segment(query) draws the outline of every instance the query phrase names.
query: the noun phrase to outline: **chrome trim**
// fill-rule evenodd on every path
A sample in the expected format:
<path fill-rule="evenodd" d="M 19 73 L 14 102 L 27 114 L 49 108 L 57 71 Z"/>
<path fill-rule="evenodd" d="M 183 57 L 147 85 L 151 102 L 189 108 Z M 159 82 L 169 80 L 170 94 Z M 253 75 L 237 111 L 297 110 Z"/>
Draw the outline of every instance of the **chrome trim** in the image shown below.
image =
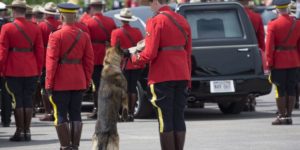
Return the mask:
<path fill-rule="evenodd" d="M 209 49 L 224 48 L 237 48 L 246 47 L 250 48 L 253 47 L 257 47 L 258 49 L 258 45 L 256 44 L 253 44 L 249 45 L 229 45 L 215 46 L 205 46 L 195 47 L 191 48 L 194 50 L 199 49 Z"/>

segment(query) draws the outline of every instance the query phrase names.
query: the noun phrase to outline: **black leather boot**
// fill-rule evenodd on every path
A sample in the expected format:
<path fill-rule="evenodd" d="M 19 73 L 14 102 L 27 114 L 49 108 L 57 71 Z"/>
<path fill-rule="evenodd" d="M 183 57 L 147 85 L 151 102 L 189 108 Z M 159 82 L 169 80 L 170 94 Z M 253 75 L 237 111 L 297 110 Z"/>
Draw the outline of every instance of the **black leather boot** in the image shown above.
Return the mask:
<path fill-rule="evenodd" d="M 287 124 L 287 121 L 285 117 L 286 111 L 286 101 L 285 97 L 280 97 L 276 99 L 276 102 L 278 110 L 278 115 L 274 121 L 273 120 L 272 125 L 283 125 Z"/>
<path fill-rule="evenodd" d="M 22 141 L 26 140 L 24 138 L 24 109 L 22 108 L 16 108 L 14 112 L 15 119 L 16 129 L 16 130 L 14 134 L 9 140 L 12 141 Z"/>
<path fill-rule="evenodd" d="M 175 146 L 176 150 L 183 150 L 184 148 L 185 138 L 186 132 L 185 131 L 182 131 L 178 132 L 174 132 L 175 138 Z"/>
<path fill-rule="evenodd" d="M 31 141 L 31 135 L 30 128 L 33 111 L 33 108 L 25 108 L 24 111 L 25 112 L 24 117 L 24 135 L 25 141 Z"/>
<path fill-rule="evenodd" d="M 71 141 L 70 138 L 70 133 L 69 124 L 66 122 L 61 124 L 56 125 L 56 129 L 57 133 L 60 143 L 61 146 L 60 147 L 61 150 L 71 150 L 71 144 L 70 146 Z"/>
<path fill-rule="evenodd" d="M 175 150 L 175 143 L 174 132 L 172 131 L 170 132 L 168 132 L 160 133 L 160 140 L 161 146 L 161 150 Z"/>
<path fill-rule="evenodd" d="M 82 122 L 78 121 L 74 121 L 73 123 L 72 121 L 70 125 L 71 129 L 71 144 L 72 150 L 78 150 L 80 143 L 82 128 L 83 125 Z"/>
<path fill-rule="evenodd" d="M 285 115 L 287 122 L 288 125 L 292 125 L 293 124 L 292 119 L 292 112 L 294 108 L 296 100 L 296 97 L 294 96 L 289 96 L 287 103 L 287 108 L 286 117 Z"/>

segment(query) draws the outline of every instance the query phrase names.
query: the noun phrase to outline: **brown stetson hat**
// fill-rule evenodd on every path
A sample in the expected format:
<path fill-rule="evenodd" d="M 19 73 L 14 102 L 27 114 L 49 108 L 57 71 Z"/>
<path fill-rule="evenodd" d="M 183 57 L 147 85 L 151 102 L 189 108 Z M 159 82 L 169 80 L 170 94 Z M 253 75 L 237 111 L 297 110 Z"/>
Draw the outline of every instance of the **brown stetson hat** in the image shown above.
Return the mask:
<path fill-rule="evenodd" d="M 18 8 L 16 7 L 21 8 L 27 8 L 26 1 L 27 0 L 13 0 L 11 4 L 12 5 L 7 5 L 7 8 Z"/>
<path fill-rule="evenodd" d="M 89 4 L 90 5 L 105 5 L 106 4 L 105 0 L 91 0 Z"/>
<path fill-rule="evenodd" d="M 31 6 L 27 5 L 26 10 L 26 14 L 31 15 L 29 14 L 33 14 L 33 10 L 32 12 L 33 8 Z"/>
<path fill-rule="evenodd" d="M 44 7 L 40 7 L 40 11 L 46 14 L 55 15 L 59 15 L 57 8 L 57 5 L 56 4 L 52 2 L 49 2 L 45 4 Z"/>

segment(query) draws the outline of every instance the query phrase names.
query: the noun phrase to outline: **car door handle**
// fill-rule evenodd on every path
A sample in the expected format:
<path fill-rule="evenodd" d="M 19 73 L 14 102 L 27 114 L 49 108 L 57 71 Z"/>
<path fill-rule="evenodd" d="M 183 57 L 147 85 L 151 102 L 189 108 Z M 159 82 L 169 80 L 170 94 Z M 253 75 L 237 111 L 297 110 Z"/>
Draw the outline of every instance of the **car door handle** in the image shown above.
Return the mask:
<path fill-rule="evenodd" d="M 241 48 L 237 50 L 241 52 L 245 52 L 249 51 L 249 48 Z"/>

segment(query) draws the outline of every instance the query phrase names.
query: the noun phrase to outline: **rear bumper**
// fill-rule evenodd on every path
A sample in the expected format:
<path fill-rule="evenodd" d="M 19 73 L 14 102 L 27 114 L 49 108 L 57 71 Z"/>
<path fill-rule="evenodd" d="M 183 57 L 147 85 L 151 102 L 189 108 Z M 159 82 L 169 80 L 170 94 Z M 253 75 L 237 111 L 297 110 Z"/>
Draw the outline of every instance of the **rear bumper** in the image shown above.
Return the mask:
<path fill-rule="evenodd" d="M 272 86 L 269 82 L 268 80 L 268 76 L 264 75 L 260 76 L 245 76 L 241 77 L 237 76 L 237 77 L 207 78 L 193 78 L 192 81 L 192 89 L 190 95 L 194 97 L 199 100 L 208 101 L 217 101 L 221 98 L 224 99 L 225 97 L 229 98 L 246 96 L 250 94 L 254 94 L 255 96 L 259 96 L 269 94 L 271 91 Z M 211 93 L 210 90 L 210 81 L 212 81 L 213 80 L 232 80 L 234 81 L 235 91 L 234 93 Z"/>

